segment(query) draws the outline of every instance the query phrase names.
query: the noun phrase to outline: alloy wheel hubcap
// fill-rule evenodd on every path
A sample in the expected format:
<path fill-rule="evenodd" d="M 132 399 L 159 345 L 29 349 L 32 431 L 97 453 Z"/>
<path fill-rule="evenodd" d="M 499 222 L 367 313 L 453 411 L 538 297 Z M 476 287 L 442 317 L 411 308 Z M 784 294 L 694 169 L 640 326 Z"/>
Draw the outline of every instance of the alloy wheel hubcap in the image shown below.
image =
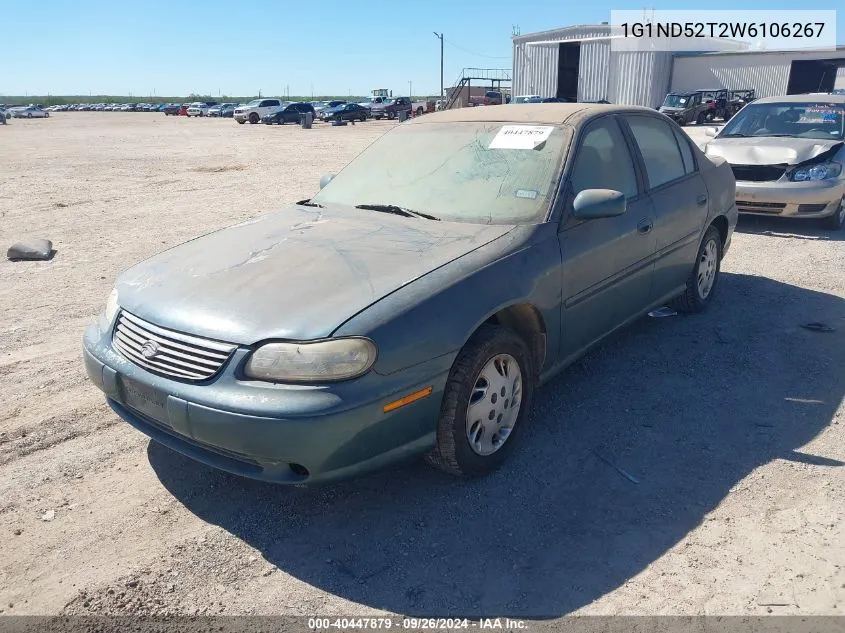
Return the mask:
<path fill-rule="evenodd" d="M 498 354 L 487 361 L 477 377 L 471 392 L 466 417 L 466 434 L 471 448 L 477 455 L 486 456 L 493 454 L 502 447 L 510 435 L 518 416 L 522 399 L 522 374 L 518 363 L 514 357 L 508 354 Z"/>
<path fill-rule="evenodd" d="M 697 282 L 699 295 L 702 299 L 706 299 L 712 289 L 715 280 L 718 261 L 718 248 L 714 239 L 710 239 L 704 247 L 701 254 L 698 267 Z"/>

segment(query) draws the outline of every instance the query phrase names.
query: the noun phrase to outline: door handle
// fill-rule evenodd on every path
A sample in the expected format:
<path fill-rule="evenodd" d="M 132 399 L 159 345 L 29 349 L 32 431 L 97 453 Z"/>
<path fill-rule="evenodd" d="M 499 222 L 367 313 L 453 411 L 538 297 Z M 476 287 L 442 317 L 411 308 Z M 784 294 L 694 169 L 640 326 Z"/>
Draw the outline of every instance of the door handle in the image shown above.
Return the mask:
<path fill-rule="evenodd" d="M 646 234 L 650 232 L 653 228 L 653 224 L 652 220 L 648 219 L 640 220 L 637 226 L 638 233 L 642 234 Z"/>
<path fill-rule="evenodd" d="M 702 194 L 697 197 L 696 201 L 699 206 L 702 206 L 706 204 L 708 199 L 706 195 Z"/>

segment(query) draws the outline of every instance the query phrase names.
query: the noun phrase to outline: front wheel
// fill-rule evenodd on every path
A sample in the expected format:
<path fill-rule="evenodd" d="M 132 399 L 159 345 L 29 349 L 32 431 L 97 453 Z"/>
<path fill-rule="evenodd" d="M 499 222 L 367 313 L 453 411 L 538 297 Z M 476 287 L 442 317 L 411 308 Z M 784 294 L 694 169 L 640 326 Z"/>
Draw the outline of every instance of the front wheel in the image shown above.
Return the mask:
<path fill-rule="evenodd" d="M 469 340 L 459 354 L 453 366 L 445 387 L 437 430 L 436 447 L 425 458 L 432 465 L 453 475 L 471 477 L 485 474 L 498 468 L 513 450 L 530 414 L 536 377 L 534 364 L 526 342 L 510 329 L 492 325 L 483 325 Z"/>
<path fill-rule="evenodd" d="M 720 233 L 715 226 L 710 226 L 707 230 L 699 248 L 698 254 L 692 270 L 687 280 L 685 291 L 672 302 L 672 306 L 680 312 L 694 313 L 703 311 L 709 305 L 715 292 L 719 276 L 722 253 L 722 245 Z"/>
<path fill-rule="evenodd" d="M 259 121 L 259 117 L 257 113 L 254 112 L 249 115 L 249 120 L 250 124 L 257 124 Z"/>

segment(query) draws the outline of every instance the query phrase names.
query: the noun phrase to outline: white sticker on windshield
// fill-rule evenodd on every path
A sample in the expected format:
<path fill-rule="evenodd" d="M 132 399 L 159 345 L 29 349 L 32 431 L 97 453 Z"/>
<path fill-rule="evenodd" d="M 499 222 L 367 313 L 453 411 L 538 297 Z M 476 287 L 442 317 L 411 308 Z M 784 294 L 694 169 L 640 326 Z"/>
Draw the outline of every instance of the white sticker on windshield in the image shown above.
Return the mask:
<path fill-rule="evenodd" d="M 547 140 L 552 132 L 554 126 L 505 125 L 498 132 L 489 145 L 489 149 L 533 149 Z"/>

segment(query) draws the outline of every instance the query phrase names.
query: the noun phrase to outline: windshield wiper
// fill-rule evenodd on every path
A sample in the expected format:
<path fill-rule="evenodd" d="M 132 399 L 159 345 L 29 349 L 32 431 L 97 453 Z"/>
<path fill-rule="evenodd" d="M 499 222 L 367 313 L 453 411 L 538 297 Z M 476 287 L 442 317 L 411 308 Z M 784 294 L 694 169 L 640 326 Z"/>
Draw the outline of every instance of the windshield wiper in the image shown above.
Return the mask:
<path fill-rule="evenodd" d="M 297 205 L 302 206 L 315 207 L 320 208 L 324 208 L 324 205 L 317 203 L 312 202 L 309 200 L 303 200 L 296 203 Z"/>
<path fill-rule="evenodd" d="M 729 133 L 727 134 L 723 134 L 719 137 L 721 138 L 734 137 L 747 137 L 751 136 L 743 133 Z"/>
<path fill-rule="evenodd" d="M 389 204 L 360 204 L 355 206 L 355 208 L 360 209 L 372 210 L 382 212 L 409 217 L 423 218 L 425 219 L 439 221 L 440 218 L 426 213 L 415 211 L 395 205 Z"/>

